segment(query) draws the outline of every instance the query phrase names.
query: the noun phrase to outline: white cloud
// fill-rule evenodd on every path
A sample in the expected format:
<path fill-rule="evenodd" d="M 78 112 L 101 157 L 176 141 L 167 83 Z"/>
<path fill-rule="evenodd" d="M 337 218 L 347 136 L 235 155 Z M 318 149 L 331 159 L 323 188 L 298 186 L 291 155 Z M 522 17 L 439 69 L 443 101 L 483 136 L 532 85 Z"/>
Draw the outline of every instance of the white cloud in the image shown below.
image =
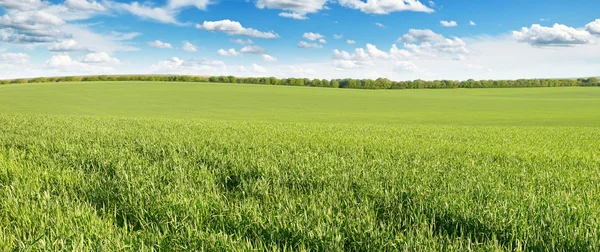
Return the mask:
<path fill-rule="evenodd" d="M 86 0 L 65 0 L 64 4 L 68 7 L 74 9 L 82 11 L 105 11 L 106 9 L 104 6 L 95 1 L 91 1 L 89 2 Z"/>
<path fill-rule="evenodd" d="M 395 59 L 400 60 L 410 56 L 409 52 L 405 50 L 399 50 L 394 43 L 391 48 L 389 53 L 379 50 L 376 46 L 371 44 L 367 44 L 366 49 L 360 48 L 356 48 L 354 53 L 351 54 L 345 51 L 333 50 L 333 59 L 343 60 L 362 61 L 385 60 Z"/>
<path fill-rule="evenodd" d="M 261 58 L 265 61 L 268 62 L 273 62 L 277 61 L 277 59 L 268 54 L 262 54 Z"/>
<path fill-rule="evenodd" d="M 173 48 L 171 44 L 170 43 L 166 43 L 159 40 L 154 40 L 156 41 L 148 42 L 148 45 L 151 47 L 165 49 L 171 49 Z"/>
<path fill-rule="evenodd" d="M 441 23 L 440 24 L 445 27 L 454 27 L 458 26 L 457 22 L 453 21 L 449 21 L 443 20 L 439 22 Z"/>
<path fill-rule="evenodd" d="M 263 67 L 257 64 L 252 64 L 252 71 L 258 73 L 264 73 L 268 71 Z"/>
<path fill-rule="evenodd" d="M 348 44 L 355 44 L 357 43 L 353 40 L 348 39 L 346 42 Z"/>
<path fill-rule="evenodd" d="M 464 60 L 471 52 L 467 49 L 467 45 L 462 39 L 455 37 L 451 39 L 445 37 L 430 30 L 426 30 L 410 29 L 408 33 L 405 34 L 398 39 L 398 42 L 404 42 L 404 46 L 414 57 L 431 58 L 442 58 L 456 60 Z"/>
<path fill-rule="evenodd" d="M 108 54 L 104 52 L 99 52 L 95 53 L 88 53 L 82 60 L 82 62 L 86 63 L 99 64 L 119 64 L 120 62 L 121 61 L 116 58 L 112 57 Z"/>
<path fill-rule="evenodd" d="M 38 10 L 48 5 L 48 3 L 47 2 L 43 2 L 39 0 L 0 0 L 0 6 L 11 10 L 19 10 L 23 11 L 30 10 Z"/>
<path fill-rule="evenodd" d="M 89 74 L 106 73 L 111 73 L 115 71 L 112 67 L 104 66 L 92 65 L 75 60 L 74 60 L 68 55 L 55 55 L 45 62 L 45 67 L 49 69 L 56 70 L 62 73 L 67 73 L 73 75 Z M 48 74 L 48 72 L 45 73 Z"/>
<path fill-rule="evenodd" d="M 56 43 L 52 46 L 48 47 L 48 50 L 52 52 L 66 52 L 83 51 L 87 51 L 88 49 L 78 44 L 75 40 L 71 39 L 60 42 L 61 43 Z"/>
<path fill-rule="evenodd" d="M 292 65 L 294 66 L 288 66 L 278 67 L 276 71 L 275 70 L 276 75 L 283 78 L 288 77 L 293 77 L 297 78 L 302 77 L 323 77 L 321 76 L 316 76 L 318 72 L 313 69 L 315 68 L 309 67 L 298 66 Z M 322 66 L 321 69 L 323 69 Z"/>
<path fill-rule="evenodd" d="M 438 42 L 442 40 L 444 40 L 444 36 L 436 33 L 428 29 L 421 30 L 419 29 L 410 29 L 409 32 L 398 39 L 398 42 L 412 43 L 417 42 Z"/>
<path fill-rule="evenodd" d="M 406 72 L 414 72 L 418 71 L 418 67 L 412 62 L 408 61 L 400 61 L 396 63 L 396 68 L 395 66 L 394 71 L 401 72 L 401 73 Z"/>
<path fill-rule="evenodd" d="M 185 62 L 177 57 L 174 57 L 168 60 L 160 61 L 156 64 L 151 66 L 151 70 L 152 69 L 156 71 L 163 71 L 168 72 L 172 70 L 174 70 L 178 68 Z"/>
<path fill-rule="evenodd" d="M 131 45 L 131 39 L 135 38 L 141 34 L 136 32 L 124 33 L 117 32 L 111 31 L 113 32 L 96 33 L 86 25 L 78 24 L 67 24 L 60 27 L 62 31 L 69 34 L 71 38 L 81 45 L 84 45 L 89 51 L 104 52 L 111 54 L 118 51 L 137 51 L 140 49 Z"/>
<path fill-rule="evenodd" d="M 431 13 L 435 11 L 428 7 L 423 4 L 418 0 L 404 0 L 400 1 L 388 0 L 367 0 L 364 2 L 361 0 L 338 0 L 339 4 L 346 7 L 359 10 L 365 13 L 372 14 L 388 14 L 394 12 L 403 11 L 407 11 L 422 12 Z"/>
<path fill-rule="evenodd" d="M 204 21 L 202 25 L 196 23 L 196 28 L 210 31 L 215 32 L 223 32 L 229 35 L 235 35 L 255 37 L 268 39 L 275 38 L 279 37 L 279 35 L 273 32 L 262 32 L 255 29 L 249 28 L 244 28 L 239 22 L 233 21 L 226 19 L 227 20 L 215 21 Z"/>
<path fill-rule="evenodd" d="M 476 26 L 476 23 L 472 21 L 471 21 L 468 23 L 472 26 Z"/>
<path fill-rule="evenodd" d="M 176 18 L 178 12 L 172 9 L 163 8 L 157 7 L 153 7 L 149 5 L 145 4 L 139 4 L 138 2 L 134 2 L 127 4 L 123 3 L 111 2 L 107 2 L 112 9 L 114 9 L 128 12 L 143 19 L 148 19 L 157 21 L 163 23 L 179 24 Z"/>
<path fill-rule="evenodd" d="M 239 51 L 243 53 L 259 54 L 263 54 L 265 51 L 264 49 L 258 46 L 252 45 L 247 45 L 249 46 L 245 46 Z"/>
<path fill-rule="evenodd" d="M 69 67 L 76 66 L 78 67 L 83 65 L 81 62 L 73 60 L 69 55 L 55 55 L 50 58 L 50 59 L 46 61 L 46 66 L 54 68 L 65 68 Z"/>
<path fill-rule="evenodd" d="M 302 14 L 294 12 L 282 12 L 278 14 L 280 15 L 278 16 L 283 17 L 290 18 L 300 20 L 304 20 L 308 19 L 305 14 Z"/>
<path fill-rule="evenodd" d="M 238 72 L 248 72 L 249 70 L 244 66 L 239 66 L 237 69 Z"/>
<path fill-rule="evenodd" d="M 146 2 L 142 4 L 137 2 L 127 3 L 129 4 L 114 2 L 109 0 L 105 0 L 104 3 L 108 5 L 109 8 L 128 12 L 141 18 L 153 20 L 163 23 L 177 24 L 180 25 L 176 18 L 183 8 L 190 6 L 193 6 L 201 10 L 205 10 L 208 5 L 214 3 L 214 1 L 206 0 L 168 0 L 166 6 L 160 7 L 155 7 Z"/>
<path fill-rule="evenodd" d="M 316 43 L 309 43 L 304 41 L 300 41 L 298 45 L 297 46 L 298 48 L 309 49 L 319 49 L 323 46 Z"/>
<path fill-rule="evenodd" d="M 386 26 L 384 24 L 377 22 L 376 21 L 375 25 L 382 28 L 386 28 Z"/>
<path fill-rule="evenodd" d="M 194 52 L 198 51 L 197 47 L 191 43 L 187 41 L 183 41 L 183 44 L 182 49 L 185 51 L 190 52 Z"/>
<path fill-rule="evenodd" d="M 328 42 L 324 39 L 319 39 L 319 43 L 320 43 L 324 44 Z"/>
<path fill-rule="evenodd" d="M 376 65 L 374 64 L 379 61 L 400 60 L 404 60 L 411 57 L 411 53 L 406 50 L 402 49 L 398 49 L 395 43 L 388 52 L 380 51 L 376 46 L 371 44 L 367 44 L 366 49 L 360 48 L 356 48 L 353 53 L 337 50 L 338 49 L 333 50 L 333 63 L 336 68 L 357 68 Z"/>
<path fill-rule="evenodd" d="M 334 39 L 342 39 L 343 37 L 343 35 L 339 35 L 335 34 L 333 35 Z"/>
<path fill-rule="evenodd" d="M 201 10 L 206 10 L 206 7 L 210 4 L 214 2 L 215 1 L 205 0 L 169 0 L 168 3 L 167 8 L 172 9 L 178 9 L 183 8 L 189 6 L 193 6 Z"/>
<path fill-rule="evenodd" d="M 317 33 L 308 32 L 303 34 L 303 38 L 313 41 L 324 38 L 324 36 L 318 33 Z"/>
<path fill-rule="evenodd" d="M 588 32 L 592 34 L 599 35 L 600 35 L 600 19 L 596 19 L 595 21 L 588 23 L 585 27 Z"/>
<path fill-rule="evenodd" d="M 43 43 L 56 41 L 58 39 L 68 37 L 68 34 L 55 29 L 65 24 L 65 21 L 50 13 L 43 11 L 10 11 L 0 17 L 0 40 L 9 43 Z"/>
<path fill-rule="evenodd" d="M 219 49 L 217 52 L 218 55 L 223 56 L 240 56 L 243 54 L 239 52 L 238 52 L 233 48 L 229 49 L 230 50 Z"/>
<path fill-rule="evenodd" d="M 126 40 L 130 40 L 137 37 L 141 35 L 141 33 L 137 32 L 124 33 L 112 31 L 111 33 L 110 31 L 110 36 L 115 40 L 119 41 Z"/>
<path fill-rule="evenodd" d="M 245 40 L 241 39 L 238 39 L 234 40 L 230 40 L 231 42 L 236 43 L 242 45 L 251 45 L 255 43 L 253 41 L 249 39 Z"/>
<path fill-rule="evenodd" d="M 28 64 L 30 59 L 30 56 L 24 53 L 3 53 L 5 54 L 0 54 L 0 61 L 15 65 Z"/>
<path fill-rule="evenodd" d="M 311 13 L 315 13 L 325 8 L 325 4 L 329 1 L 327 0 L 271 0 L 256 0 L 256 7 L 261 9 L 265 8 L 272 9 L 279 9 L 287 11 L 292 13 L 284 14 L 285 15 L 301 17 L 305 17 L 306 14 Z M 282 13 L 279 14 L 282 16 Z"/>
<path fill-rule="evenodd" d="M 435 2 L 433 1 L 428 1 L 429 6 L 431 7 L 435 7 Z"/>
<path fill-rule="evenodd" d="M 590 32 L 584 30 L 580 30 L 560 24 L 556 24 L 552 27 L 545 27 L 538 24 L 534 24 L 529 28 L 524 27 L 519 31 L 513 31 L 513 38 L 520 42 L 527 43 L 534 46 L 571 46 L 594 43 Z"/>
<path fill-rule="evenodd" d="M 178 57 L 173 57 L 173 58 L 159 62 L 150 66 L 150 70 L 154 73 L 177 74 L 204 75 L 224 75 L 228 73 L 226 64 L 222 61 L 210 60 L 211 59 L 202 58 L 186 60 L 179 59 Z"/>

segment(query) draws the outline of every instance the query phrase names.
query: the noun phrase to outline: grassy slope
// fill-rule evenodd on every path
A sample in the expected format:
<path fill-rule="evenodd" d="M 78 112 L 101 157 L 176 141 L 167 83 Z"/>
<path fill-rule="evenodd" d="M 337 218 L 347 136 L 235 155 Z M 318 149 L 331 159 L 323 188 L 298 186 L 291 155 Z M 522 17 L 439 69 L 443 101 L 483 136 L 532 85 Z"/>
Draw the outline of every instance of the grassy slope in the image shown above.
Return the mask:
<path fill-rule="evenodd" d="M 51 84 L 0 87 L 0 247 L 0 251 L 12 248 L 87 250 L 147 249 L 178 250 L 227 250 L 257 248 L 285 248 L 323 250 L 437 250 L 531 250 L 598 251 L 600 247 L 600 149 L 597 109 L 599 88 L 554 88 L 528 89 L 370 91 L 206 84 L 146 83 L 90 84 Z"/>
<path fill-rule="evenodd" d="M 600 88 L 538 88 L 516 89 L 467 89 L 445 90 L 345 90 L 318 88 L 223 84 L 144 82 L 115 82 L 111 83 L 33 84 L 0 86 L 0 112 L 5 113 L 13 111 L 20 113 L 146 117 L 291 122 L 359 123 L 454 125 L 556 125 L 591 126 L 600 125 Z"/>

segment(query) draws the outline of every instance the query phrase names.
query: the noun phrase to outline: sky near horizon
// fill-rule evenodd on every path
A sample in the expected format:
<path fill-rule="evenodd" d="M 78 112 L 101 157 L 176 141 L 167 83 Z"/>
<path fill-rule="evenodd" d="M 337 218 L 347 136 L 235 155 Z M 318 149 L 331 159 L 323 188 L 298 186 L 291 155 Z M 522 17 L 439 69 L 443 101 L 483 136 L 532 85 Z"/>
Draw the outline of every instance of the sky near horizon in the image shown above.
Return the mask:
<path fill-rule="evenodd" d="M 0 79 L 51 76 L 105 74 L 170 74 L 260 76 L 317 78 L 373 78 L 383 77 L 395 80 L 424 79 L 471 79 L 563 78 L 600 76 L 600 0 L 565 1 L 561 0 L 447 0 L 429 1 L 407 0 L 175 0 L 157 1 L 77 0 L 55 1 L 29 0 L 0 0 Z"/>

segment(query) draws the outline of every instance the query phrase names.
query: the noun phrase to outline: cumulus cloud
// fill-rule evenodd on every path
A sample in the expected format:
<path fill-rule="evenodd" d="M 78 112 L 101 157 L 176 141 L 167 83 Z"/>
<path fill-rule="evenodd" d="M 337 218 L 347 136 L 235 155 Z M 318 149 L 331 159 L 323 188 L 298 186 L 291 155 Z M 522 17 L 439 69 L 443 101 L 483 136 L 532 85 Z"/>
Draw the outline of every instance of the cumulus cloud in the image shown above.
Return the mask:
<path fill-rule="evenodd" d="M 328 42 L 324 39 L 319 39 L 319 43 L 323 43 L 324 44 Z"/>
<path fill-rule="evenodd" d="M 231 42 L 236 43 L 242 45 L 251 45 L 255 43 L 253 41 L 249 39 L 245 40 L 241 39 L 236 39 L 234 40 L 230 40 Z"/>
<path fill-rule="evenodd" d="M 470 21 L 469 24 L 472 26 L 476 26 L 476 23 L 474 21 Z"/>
<path fill-rule="evenodd" d="M 110 8 L 128 12 L 143 19 L 154 20 L 163 23 L 180 24 L 176 18 L 183 8 L 190 6 L 193 6 L 201 10 L 205 10 L 208 5 L 214 3 L 214 1 L 206 0 L 168 0 L 166 5 L 161 7 L 156 7 L 146 3 L 141 4 L 137 2 L 125 3 L 119 3 L 107 0 L 103 2 L 108 4 Z"/>
<path fill-rule="evenodd" d="M 259 0 L 255 3 L 257 7 L 261 9 L 265 8 L 270 9 L 278 9 L 286 11 L 279 14 L 279 16 L 298 19 L 302 20 L 307 19 L 306 14 L 319 12 L 321 10 L 325 8 L 325 4 L 329 1 L 327 0 L 304 0 L 300 1 L 286 0 Z"/>
<path fill-rule="evenodd" d="M 587 24 L 585 27 L 588 32 L 595 35 L 600 35 L 600 19 L 596 19 L 596 20 L 592 22 Z"/>
<path fill-rule="evenodd" d="M 239 22 L 233 21 L 226 19 L 227 20 L 215 21 L 204 21 L 203 24 L 196 24 L 196 28 L 210 31 L 215 32 L 223 32 L 229 35 L 234 35 L 254 37 L 270 39 L 279 37 L 279 35 L 273 32 L 265 32 L 259 31 L 255 29 L 243 27 Z"/>
<path fill-rule="evenodd" d="M 324 36 L 318 33 L 317 33 L 308 32 L 303 34 L 303 38 L 313 41 L 324 38 Z"/>
<path fill-rule="evenodd" d="M 355 44 L 357 43 L 353 40 L 348 39 L 346 42 L 348 44 Z"/>
<path fill-rule="evenodd" d="M 183 41 L 183 44 L 182 49 L 185 51 L 190 52 L 194 52 L 198 51 L 197 47 L 191 43 L 187 41 Z"/>
<path fill-rule="evenodd" d="M 121 61 L 116 58 L 112 57 L 108 54 L 105 52 L 99 52 L 95 53 L 89 53 L 83 58 L 81 62 L 87 63 L 98 64 L 119 64 L 120 62 Z"/>
<path fill-rule="evenodd" d="M 68 55 L 53 55 L 50 59 L 46 61 L 45 66 L 47 68 L 57 70 L 61 72 L 65 72 L 71 74 L 80 74 L 103 73 L 111 73 L 115 70 L 111 67 L 103 65 L 89 64 L 78 61 L 73 59 Z"/>
<path fill-rule="evenodd" d="M 264 73 L 268 71 L 263 67 L 257 64 L 252 64 L 252 71 L 258 73 Z"/>
<path fill-rule="evenodd" d="M 148 45 L 151 47 L 165 49 L 171 49 L 173 48 L 171 44 L 170 43 L 166 43 L 159 40 L 154 40 L 156 41 L 148 42 Z"/>
<path fill-rule="evenodd" d="M 367 0 L 364 2 L 361 0 L 338 0 L 339 4 L 346 7 L 359 10 L 365 13 L 372 14 L 388 14 L 393 12 L 406 11 L 423 12 L 430 13 L 434 12 L 434 10 L 421 3 L 419 0 L 404 0 L 400 1 L 382 0 Z"/>
<path fill-rule="evenodd" d="M 309 49 L 319 49 L 323 46 L 316 43 L 309 43 L 304 41 L 300 41 L 298 45 L 297 46 L 298 48 Z"/>
<path fill-rule="evenodd" d="M 268 62 L 274 62 L 278 60 L 274 57 L 268 54 L 262 54 L 261 58 L 265 61 Z"/>
<path fill-rule="evenodd" d="M 178 12 L 172 9 L 163 8 L 159 7 L 154 7 L 147 4 L 140 4 L 137 2 L 127 3 L 108 2 L 110 6 L 113 9 L 127 12 L 146 20 L 154 20 L 163 23 L 179 24 L 176 18 Z"/>
<path fill-rule="evenodd" d="M 593 42 L 590 32 L 573 28 L 560 24 L 555 24 L 551 27 L 545 27 L 538 24 L 534 24 L 530 28 L 524 27 L 519 31 L 513 31 L 513 38 L 520 42 L 527 43 L 533 46 L 572 46 L 576 45 L 589 44 Z"/>
<path fill-rule="evenodd" d="M 264 49 L 258 46 L 252 45 L 247 45 L 249 46 L 245 46 L 239 51 L 243 53 L 258 54 L 262 54 L 266 51 Z"/>
<path fill-rule="evenodd" d="M 150 66 L 150 71 L 157 73 L 165 73 L 199 75 L 219 75 L 227 73 L 227 66 L 223 61 L 219 61 L 202 58 L 186 60 L 179 59 L 178 57 L 173 57 L 173 58 L 159 62 Z"/>
<path fill-rule="evenodd" d="M 76 10 L 85 11 L 106 11 L 106 8 L 102 5 L 95 1 L 79 0 L 67 0 L 63 3 L 68 7 Z"/>
<path fill-rule="evenodd" d="M 168 60 L 160 61 L 156 64 L 151 66 L 151 70 L 152 69 L 156 71 L 168 71 L 176 69 L 182 65 L 184 61 L 178 58 L 178 57 L 174 57 Z"/>
<path fill-rule="evenodd" d="M 451 21 L 441 20 L 440 23 L 442 26 L 447 27 L 454 27 L 458 26 L 458 25 L 456 21 Z"/>
<path fill-rule="evenodd" d="M 416 57 L 434 58 L 438 58 L 440 57 L 455 60 L 462 60 L 466 59 L 466 56 L 471 53 L 467 48 L 466 43 L 461 39 L 457 37 L 451 38 L 445 38 L 443 35 L 437 34 L 429 30 L 414 30 L 412 29 L 397 40 L 400 42 L 405 42 L 404 47 Z"/>
<path fill-rule="evenodd" d="M 67 40 L 66 40 L 59 42 L 61 43 L 56 43 L 48 48 L 49 51 L 54 52 L 66 52 L 83 51 L 87 51 L 88 49 L 78 44 L 75 40 L 71 39 Z"/>
<path fill-rule="evenodd" d="M 384 24 L 377 22 L 376 21 L 375 25 L 382 28 L 386 28 L 386 26 Z"/>
<path fill-rule="evenodd" d="M 444 39 L 444 36 L 436 33 L 428 29 L 421 30 L 419 29 L 410 29 L 408 33 L 404 34 L 403 36 L 398 39 L 398 42 L 412 43 L 417 42 L 436 42 L 440 41 Z"/>
<path fill-rule="evenodd" d="M 414 72 L 418 71 L 418 67 L 413 62 L 407 61 L 398 61 L 395 66 L 394 71 L 403 73 L 406 72 Z"/>
<path fill-rule="evenodd" d="M 239 52 L 238 52 L 233 48 L 229 49 L 230 50 L 219 49 L 217 52 L 218 55 L 223 56 L 240 56 L 243 54 Z"/>
<path fill-rule="evenodd" d="M 12 43 L 43 43 L 56 41 L 58 39 L 68 37 L 68 34 L 55 29 L 65 24 L 65 21 L 54 15 L 45 11 L 11 11 L 0 17 L 0 39 L 5 42 Z"/>
<path fill-rule="evenodd" d="M 333 35 L 334 39 L 342 39 L 343 37 L 343 35 L 339 35 L 335 34 Z"/>
<path fill-rule="evenodd" d="M 398 42 L 404 42 L 404 47 L 416 57 L 435 58 L 446 58 L 456 60 L 463 60 L 471 53 L 467 48 L 466 43 L 461 39 L 457 37 L 451 38 L 447 38 L 430 30 L 426 30 L 410 29 L 409 32 L 401 36 L 398 40 Z"/>
<path fill-rule="evenodd" d="M 0 0 L 0 6 L 6 8 L 6 9 L 17 10 L 25 11 L 30 10 L 38 10 L 48 5 L 48 4 L 49 3 L 38 0 Z"/>
<path fill-rule="evenodd" d="M 337 68 L 358 68 L 375 65 L 375 61 L 405 60 L 411 57 L 411 53 L 406 50 L 397 48 L 398 47 L 394 44 L 388 52 L 383 51 L 379 50 L 376 46 L 371 44 L 367 44 L 366 48 L 356 48 L 354 52 L 352 53 L 335 49 L 332 57 L 334 66 Z"/>
<path fill-rule="evenodd" d="M 304 20 L 308 19 L 305 14 L 303 14 L 292 12 L 282 12 L 278 14 L 280 17 L 291 18 L 291 19 Z"/>
<path fill-rule="evenodd" d="M 169 0 L 167 6 L 167 8 L 172 9 L 178 9 L 183 8 L 189 6 L 193 6 L 201 10 L 206 10 L 207 6 L 213 2 L 214 1 L 206 0 Z"/>
<path fill-rule="evenodd" d="M 50 58 L 50 59 L 46 61 L 46 66 L 56 68 L 62 68 L 74 66 L 81 66 L 82 64 L 83 63 L 74 60 L 68 55 L 55 55 Z"/>
<path fill-rule="evenodd" d="M 29 63 L 30 57 L 30 56 L 24 53 L 3 53 L 5 54 L 0 54 L 0 61 L 11 64 L 25 64 Z"/>

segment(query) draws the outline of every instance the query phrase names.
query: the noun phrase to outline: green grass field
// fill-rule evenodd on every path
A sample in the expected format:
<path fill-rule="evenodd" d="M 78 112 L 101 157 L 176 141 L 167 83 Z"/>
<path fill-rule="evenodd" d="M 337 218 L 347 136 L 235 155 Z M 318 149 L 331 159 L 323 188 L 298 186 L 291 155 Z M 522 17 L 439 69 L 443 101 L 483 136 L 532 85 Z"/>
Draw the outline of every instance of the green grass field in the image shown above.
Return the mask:
<path fill-rule="evenodd" d="M 393 250 L 430 251 L 600 251 L 600 88 L 457 89 L 453 90 L 359 90 L 202 83 L 98 82 L 8 85 L 0 86 L 0 250 L 71 250 L 86 251 L 193 250 L 226 251 L 246 250 L 387 251 Z"/>

